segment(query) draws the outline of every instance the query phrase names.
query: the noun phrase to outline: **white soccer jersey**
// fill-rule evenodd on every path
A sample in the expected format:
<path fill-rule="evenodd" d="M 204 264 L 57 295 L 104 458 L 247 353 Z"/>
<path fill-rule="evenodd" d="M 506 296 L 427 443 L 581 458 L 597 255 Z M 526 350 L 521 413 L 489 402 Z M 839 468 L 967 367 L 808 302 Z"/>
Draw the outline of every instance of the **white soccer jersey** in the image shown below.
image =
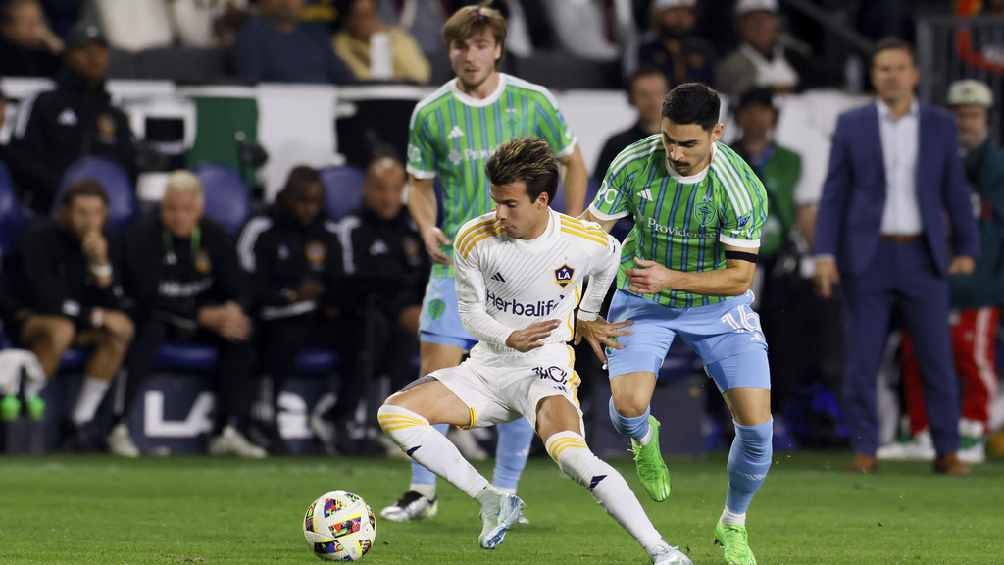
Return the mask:
<path fill-rule="evenodd" d="M 461 321 L 469 333 L 479 341 L 470 354 L 473 358 L 518 352 L 504 344 L 510 334 L 538 321 L 562 320 L 561 326 L 551 334 L 545 343 L 563 343 L 573 338 L 575 309 L 582 298 L 581 311 L 592 313 L 598 312 L 608 288 L 616 276 L 620 258 L 620 243 L 597 226 L 551 210 L 548 226 L 540 237 L 530 240 L 507 238 L 496 224 L 495 211 L 482 215 L 466 223 L 459 231 L 455 240 L 456 286 Z M 586 296 L 581 295 L 586 277 L 591 277 Z"/>

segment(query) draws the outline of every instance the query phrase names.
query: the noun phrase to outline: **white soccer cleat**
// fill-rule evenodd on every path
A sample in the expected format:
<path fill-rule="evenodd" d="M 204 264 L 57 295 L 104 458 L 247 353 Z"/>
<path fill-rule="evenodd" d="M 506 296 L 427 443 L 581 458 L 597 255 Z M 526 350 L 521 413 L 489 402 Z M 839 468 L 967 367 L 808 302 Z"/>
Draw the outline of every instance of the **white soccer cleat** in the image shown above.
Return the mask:
<path fill-rule="evenodd" d="M 399 523 L 425 519 L 435 517 L 438 511 L 438 497 L 429 498 L 416 491 L 410 490 L 404 493 L 398 501 L 382 509 L 380 513 L 381 517 L 387 520 Z"/>
<path fill-rule="evenodd" d="M 663 541 L 655 549 L 651 555 L 652 561 L 654 565 L 693 565 L 693 563 L 685 554 L 675 547 L 668 544 L 667 542 Z"/>
<path fill-rule="evenodd" d="M 968 447 L 959 449 L 957 453 L 960 461 L 969 464 L 980 464 L 986 462 L 985 445 L 984 441 L 980 441 Z"/>
<path fill-rule="evenodd" d="M 898 461 L 933 461 L 936 455 L 929 431 L 925 430 L 916 435 L 910 440 L 903 442 L 895 442 L 881 446 L 876 453 L 877 458 L 881 460 Z"/>
<path fill-rule="evenodd" d="M 263 448 L 253 443 L 231 426 L 227 425 L 219 436 L 210 440 L 209 445 L 209 453 L 212 455 L 234 455 L 245 458 L 260 459 L 267 457 L 267 451 Z"/>
<path fill-rule="evenodd" d="M 492 486 L 488 486 L 476 497 L 481 506 L 482 529 L 478 539 L 479 545 L 485 549 L 494 549 L 503 542 L 506 534 L 518 521 L 526 504 L 517 495 L 502 491 Z"/>
<path fill-rule="evenodd" d="M 140 452 L 131 439 L 127 426 L 121 423 L 114 427 L 106 439 L 109 452 L 115 455 L 128 458 L 136 458 L 140 456 Z"/>

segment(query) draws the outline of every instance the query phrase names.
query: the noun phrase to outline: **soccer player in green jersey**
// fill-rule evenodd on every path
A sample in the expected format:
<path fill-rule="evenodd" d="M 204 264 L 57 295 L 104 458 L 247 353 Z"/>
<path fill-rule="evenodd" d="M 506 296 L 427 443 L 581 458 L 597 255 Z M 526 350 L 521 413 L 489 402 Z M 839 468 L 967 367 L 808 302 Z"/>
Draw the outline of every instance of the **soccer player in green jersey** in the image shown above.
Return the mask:
<path fill-rule="evenodd" d="M 587 173 L 579 148 L 551 93 L 542 87 L 499 72 L 497 68 L 505 48 L 506 20 L 496 11 L 483 6 L 465 6 L 452 15 L 444 25 L 443 34 L 455 78 L 428 96 L 416 106 L 410 124 L 407 164 L 409 176 L 408 206 L 434 263 L 426 293 L 420 325 L 421 376 L 459 364 L 465 352 L 477 343 L 461 325 L 454 285 L 452 241 L 462 224 L 494 209 L 484 165 L 497 147 L 514 138 L 542 137 L 564 166 L 567 212 L 573 216 L 582 213 Z M 533 431 L 524 419 L 500 425 L 493 486 L 514 492 L 525 463 Z M 413 462 L 411 485 L 398 501 L 380 511 L 384 519 L 406 521 L 436 514 L 435 474 Z M 437 219 L 437 204 L 433 183 L 438 177 L 443 217 Z"/>
<path fill-rule="evenodd" d="M 736 434 L 728 458 L 728 489 L 725 508 L 715 530 L 715 540 L 723 546 L 728 564 L 755 565 L 756 560 L 749 546 L 745 522 L 747 508 L 769 471 L 772 455 L 772 424 L 767 346 L 757 315 L 751 308 L 753 282 L 762 229 L 767 216 L 767 193 L 752 169 L 720 139 L 725 126 L 719 121 L 720 101 L 717 91 L 691 82 L 674 88 L 664 99 L 661 133 L 629 145 L 612 163 L 597 195 L 584 216 L 610 230 L 619 218 L 631 215 L 636 223 L 624 243 L 616 292 L 608 314 L 611 321 L 632 320 L 632 334 L 618 339 L 622 348 L 606 350 L 612 394 L 609 410 L 614 428 L 630 438 L 640 481 L 653 499 L 663 502 L 670 494 L 670 475 L 659 448 L 659 422 L 649 414 L 649 405 L 663 360 L 677 334 L 699 353 L 707 371 L 722 393 L 733 417 Z"/>

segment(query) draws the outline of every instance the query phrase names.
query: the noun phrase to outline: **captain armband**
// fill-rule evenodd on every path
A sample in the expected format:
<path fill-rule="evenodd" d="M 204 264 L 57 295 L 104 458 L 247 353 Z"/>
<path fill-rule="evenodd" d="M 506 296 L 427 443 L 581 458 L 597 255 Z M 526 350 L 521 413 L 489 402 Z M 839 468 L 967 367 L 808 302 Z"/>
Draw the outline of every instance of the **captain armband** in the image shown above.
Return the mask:
<path fill-rule="evenodd" d="M 750 262 L 756 264 L 758 261 L 758 256 L 756 253 L 752 253 L 740 251 L 730 250 L 726 250 L 725 254 L 727 259 L 745 261 Z"/>

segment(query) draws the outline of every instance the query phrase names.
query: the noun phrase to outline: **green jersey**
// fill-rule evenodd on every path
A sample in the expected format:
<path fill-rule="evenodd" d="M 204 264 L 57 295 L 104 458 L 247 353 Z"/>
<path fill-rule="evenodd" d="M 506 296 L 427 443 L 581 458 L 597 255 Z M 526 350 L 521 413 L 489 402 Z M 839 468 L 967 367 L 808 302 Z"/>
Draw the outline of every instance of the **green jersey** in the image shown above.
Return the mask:
<path fill-rule="evenodd" d="M 633 268 L 636 257 L 658 262 L 673 270 L 688 272 L 699 272 L 722 269 L 726 266 L 725 245 L 752 248 L 759 248 L 762 229 L 767 217 L 768 201 L 764 187 L 748 164 L 724 143 L 714 143 L 710 166 L 700 173 L 683 178 L 670 168 L 660 135 L 654 135 L 631 144 L 614 159 L 589 210 L 597 218 L 610 221 L 632 215 L 635 224 L 624 243 L 617 285 L 619 289 L 627 289 L 629 283 L 626 271 Z M 657 294 L 648 294 L 643 297 L 669 307 L 682 308 L 706 305 L 724 301 L 728 296 L 704 295 L 676 290 L 667 290 Z"/>
<path fill-rule="evenodd" d="M 460 227 L 470 220 L 492 210 L 489 181 L 485 172 L 486 161 L 498 146 L 512 139 L 524 137 L 538 137 L 544 139 L 559 157 L 572 152 L 576 142 L 563 117 L 552 94 L 543 87 L 500 73 L 499 87 L 486 99 L 474 99 L 459 90 L 454 79 L 421 101 L 415 108 L 410 122 L 407 171 L 418 179 L 438 178 L 440 195 L 439 227 L 452 242 Z M 432 277 L 453 277 L 452 260 L 450 266 L 433 265 Z M 452 245 L 444 248 L 448 256 L 452 256 Z"/>

